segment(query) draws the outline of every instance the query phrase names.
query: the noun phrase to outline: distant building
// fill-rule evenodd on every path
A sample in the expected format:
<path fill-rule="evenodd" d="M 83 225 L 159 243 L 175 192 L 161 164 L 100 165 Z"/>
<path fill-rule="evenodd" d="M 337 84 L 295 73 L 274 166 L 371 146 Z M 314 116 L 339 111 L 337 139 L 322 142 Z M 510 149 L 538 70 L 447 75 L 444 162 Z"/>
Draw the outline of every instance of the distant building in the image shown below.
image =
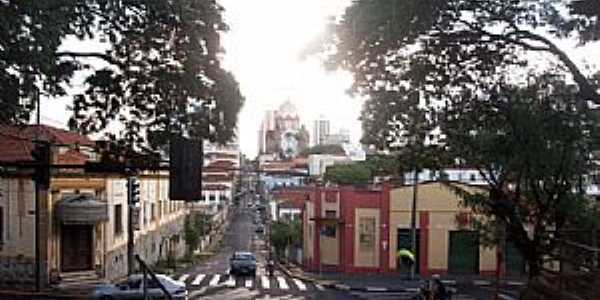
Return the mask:
<path fill-rule="evenodd" d="M 325 138 L 324 144 L 335 144 L 340 145 L 346 143 L 350 143 L 350 134 L 348 130 L 344 129 L 340 129 L 337 133 L 333 134 L 328 134 Z"/>
<path fill-rule="evenodd" d="M 327 167 L 332 166 L 336 164 L 346 164 L 352 161 L 346 156 L 341 155 L 323 154 L 312 154 L 308 156 L 309 174 L 311 176 L 321 176 L 325 174 Z"/>
<path fill-rule="evenodd" d="M 267 111 L 259 129 L 259 154 L 275 154 L 278 160 L 290 160 L 296 157 L 299 153 L 308 148 L 309 144 L 309 134 L 304 125 L 301 125 L 299 116 L 296 108 L 290 101 L 286 101 L 275 111 Z"/>
<path fill-rule="evenodd" d="M 318 119 L 314 121 L 313 136 L 313 144 L 315 145 L 319 145 L 326 144 L 326 139 L 327 137 L 330 133 L 330 121 L 323 116 L 320 116 L 319 119 Z"/>

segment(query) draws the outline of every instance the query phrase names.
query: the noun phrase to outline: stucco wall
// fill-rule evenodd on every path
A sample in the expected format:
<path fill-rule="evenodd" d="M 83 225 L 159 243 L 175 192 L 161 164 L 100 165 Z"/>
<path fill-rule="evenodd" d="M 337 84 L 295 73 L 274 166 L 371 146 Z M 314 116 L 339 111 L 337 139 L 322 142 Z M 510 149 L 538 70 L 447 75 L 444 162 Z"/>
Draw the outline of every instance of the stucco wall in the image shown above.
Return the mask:
<path fill-rule="evenodd" d="M 419 185 L 418 190 L 416 224 L 417 228 L 421 229 L 422 221 L 426 221 L 427 228 L 422 228 L 420 244 L 422 254 L 426 253 L 425 263 L 427 269 L 444 271 L 448 269 L 449 243 L 449 231 L 463 229 L 471 229 L 467 223 L 466 227 L 457 225 L 456 218 L 458 214 L 470 214 L 470 210 L 462 206 L 458 195 L 443 183 L 429 183 Z M 391 249 L 397 249 L 397 229 L 410 229 L 410 221 L 413 192 L 413 186 L 408 186 L 391 190 L 390 195 L 390 229 L 389 236 Z M 479 273 L 488 273 L 496 270 L 496 249 L 480 246 L 479 255 Z M 396 264 L 395 251 L 390 251 L 390 267 L 395 268 Z M 461 187 L 472 192 L 484 190 L 462 185 Z M 421 216 L 424 212 L 427 216 L 427 220 L 421 220 Z"/>

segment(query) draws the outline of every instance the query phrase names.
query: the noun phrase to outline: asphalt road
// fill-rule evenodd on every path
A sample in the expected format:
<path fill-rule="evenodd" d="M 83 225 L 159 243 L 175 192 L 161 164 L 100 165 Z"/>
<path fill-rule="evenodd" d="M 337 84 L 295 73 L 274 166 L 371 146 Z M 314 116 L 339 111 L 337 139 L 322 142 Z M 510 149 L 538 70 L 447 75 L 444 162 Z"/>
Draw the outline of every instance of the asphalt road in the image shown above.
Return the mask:
<path fill-rule="evenodd" d="M 190 293 L 190 300 L 197 299 L 230 299 L 234 300 L 251 299 L 284 299 L 289 300 L 312 299 L 326 300 L 341 299 L 360 299 L 343 291 L 328 289 L 309 282 L 304 282 L 295 278 L 291 278 L 280 271 L 276 270 L 273 277 L 268 277 L 265 267 L 268 255 L 265 246 L 265 235 L 255 233 L 256 226 L 253 222 L 257 210 L 248 208 L 243 202 L 241 208 L 235 211 L 229 228 L 226 232 L 221 247 L 214 256 L 200 265 L 194 266 L 185 273 L 181 274 L 178 279 L 185 282 Z M 257 277 L 243 276 L 229 276 L 229 259 L 234 251 L 251 251 L 257 256 Z"/>

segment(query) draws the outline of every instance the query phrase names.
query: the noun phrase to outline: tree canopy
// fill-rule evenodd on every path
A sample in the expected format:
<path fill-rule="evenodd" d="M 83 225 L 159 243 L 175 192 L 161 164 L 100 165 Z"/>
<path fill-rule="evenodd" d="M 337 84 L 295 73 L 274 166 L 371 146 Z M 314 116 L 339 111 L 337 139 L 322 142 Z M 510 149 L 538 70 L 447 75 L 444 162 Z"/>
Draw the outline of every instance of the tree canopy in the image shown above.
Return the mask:
<path fill-rule="evenodd" d="M 325 144 L 321 145 L 316 145 L 307 149 L 303 150 L 299 155 L 302 157 L 307 157 L 312 154 L 322 154 L 341 155 L 345 155 L 345 151 L 341 145 L 333 144 Z"/>
<path fill-rule="evenodd" d="M 330 166 L 328 167 L 324 176 L 325 180 L 330 182 L 342 185 L 366 185 L 372 181 L 372 174 L 371 170 L 364 165 L 360 163 L 352 163 L 348 164 L 341 164 Z"/>
<path fill-rule="evenodd" d="M 238 84 L 231 73 L 223 69 L 220 62 L 223 51 L 219 36 L 228 29 L 222 18 L 223 9 L 216 1 L 184 0 L 169 1 L 155 0 L 132 1 L 114 0 L 97 0 L 75 1 L 58 0 L 54 1 L 5 1 L 0 4 L 0 48 L 4 50 L 0 60 L 0 85 L 2 121 L 12 123 L 27 122 L 35 104 L 31 99 L 39 92 L 50 97 L 63 96 L 70 92 L 68 86 L 76 83 L 77 75 L 82 73 L 84 90 L 73 92 L 72 116 L 69 122 L 70 127 L 84 133 L 102 132 L 111 129 L 113 139 L 125 140 L 127 145 L 139 148 L 151 148 L 165 144 L 165 132 L 184 132 L 193 137 L 204 136 L 212 141 L 225 142 L 234 136 L 238 113 L 243 101 Z M 91 51 L 70 47 L 70 43 L 77 40 L 95 45 Z"/>
<path fill-rule="evenodd" d="M 589 204 L 578 190 L 578 183 L 589 166 L 590 153 L 597 145 L 598 113 L 592 103 L 599 104 L 598 75 L 577 66 L 566 51 L 557 46 L 559 41 L 576 38 L 582 45 L 600 39 L 599 10 L 597 1 L 519 0 L 448 0 L 356 0 L 348 7 L 341 19 L 330 24 L 327 36 L 316 46 L 325 54 L 327 67 L 349 70 L 354 76 L 353 91 L 366 96 L 361 119 L 363 126 L 363 141 L 380 149 L 395 150 L 415 167 L 455 164 L 479 169 L 489 183 L 490 193 L 485 195 L 465 195 L 467 205 L 502 227 L 528 261 L 532 277 L 537 275 L 541 267 L 541 257 L 555 249 L 558 235 L 547 234 L 548 228 L 565 229 L 586 218 Z M 534 226 L 530 236 L 528 226 Z"/>

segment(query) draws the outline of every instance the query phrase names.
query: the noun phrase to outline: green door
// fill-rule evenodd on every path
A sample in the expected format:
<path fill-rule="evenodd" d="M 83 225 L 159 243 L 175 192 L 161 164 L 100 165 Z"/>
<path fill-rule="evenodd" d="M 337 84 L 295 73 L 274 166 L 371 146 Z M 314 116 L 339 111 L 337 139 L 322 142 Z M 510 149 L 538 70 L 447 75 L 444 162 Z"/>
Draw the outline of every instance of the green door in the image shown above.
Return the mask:
<path fill-rule="evenodd" d="M 450 231 L 449 234 L 448 263 L 448 272 L 452 274 L 479 274 L 479 236 L 477 232 L 471 231 Z"/>
<path fill-rule="evenodd" d="M 516 248 L 515 244 L 511 241 L 506 241 L 505 252 L 505 266 L 506 274 L 510 276 L 520 276 L 524 274 L 525 270 L 525 261 L 520 251 Z"/>
<path fill-rule="evenodd" d="M 411 250 L 411 233 L 410 229 L 397 229 L 397 247 L 396 251 L 402 249 L 406 249 Z M 416 253 L 412 253 L 415 255 L 415 273 L 419 274 L 419 250 L 420 238 L 419 229 L 417 229 L 416 234 Z M 406 272 L 411 270 L 399 270 L 402 272 Z"/>

